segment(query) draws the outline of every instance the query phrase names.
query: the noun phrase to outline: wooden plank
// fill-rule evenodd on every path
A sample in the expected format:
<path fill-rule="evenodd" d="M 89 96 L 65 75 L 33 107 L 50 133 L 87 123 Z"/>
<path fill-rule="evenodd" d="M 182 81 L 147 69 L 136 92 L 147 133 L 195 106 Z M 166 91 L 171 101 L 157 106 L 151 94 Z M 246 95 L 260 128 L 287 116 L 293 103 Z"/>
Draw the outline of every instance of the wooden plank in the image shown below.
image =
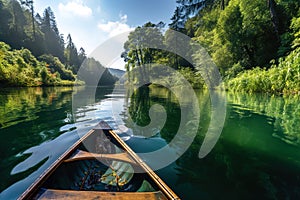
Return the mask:
<path fill-rule="evenodd" d="M 105 160 L 116 160 L 121 161 L 132 164 L 137 165 L 137 163 L 133 160 L 131 158 L 127 153 L 108 154 L 101 154 L 86 152 L 88 151 L 77 150 L 76 153 L 66 160 L 63 162 L 70 162 L 80 160 L 88 160 L 92 159 Z"/>
<path fill-rule="evenodd" d="M 81 199 L 88 200 L 133 200 L 131 199 L 138 200 L 167 200 L 167 198 L 160 192 L 162 191 L 150 192 L 110 192 L 88 191 L 83 191 L 61 190 L 53 190 L 47 189 L 46 191 L 41 194 L 38 198 L 38 199 L 43 200 L 56 199 L 61 200 L 59 199 L 68 200 L 83 200 Z"/>

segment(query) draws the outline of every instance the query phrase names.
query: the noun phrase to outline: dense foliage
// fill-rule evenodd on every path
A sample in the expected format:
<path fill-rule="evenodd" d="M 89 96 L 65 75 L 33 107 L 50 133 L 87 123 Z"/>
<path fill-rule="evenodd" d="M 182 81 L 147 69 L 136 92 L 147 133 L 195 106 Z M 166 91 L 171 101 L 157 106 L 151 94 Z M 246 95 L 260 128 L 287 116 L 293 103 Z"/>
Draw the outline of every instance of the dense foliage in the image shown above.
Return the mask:
<path fill-rule="evenodd" d="M 300 2 L 296 0 L 186 0 L 177 0 L 177 7 L 171 19 L 172 21 L 169 25 L 169 29 L 179 31 L 189 36 L 194 40 L 198 42 L 208 51 L 223 77 L 229 90 L 257 92 L 282 93 L 299 93 L 299 77 L 300 59 L 299 55 L 300 41 Z M 150 62 L 155 63 L 166 64 L 186 74 L 191 72 L 190 76 L 195 77 L 199 73 L 201 62 L 201 51 L 191 56 L 195 59 L 196 66 L 192 66 L 183 59 L 176 55 L 167 52 L 159 51 L 152 51 Z M 149 27 L 150 22 L 130 33 L 129 39 L 125 45 L 125 54 L 123 54 L 124 59 L 127 63 L 127 70 L 130 71 L 136 66 L 143 66 L 143 63 L 136 58 L 145 60 L 148 55 L 139 44 L 142 43 L 136 39 L 148 39 L 144 37 L 136 37 L 140 34 L 142 27 Z M 152 30 L 158 32 L 156 39 L 161 41 L 162 46 L 180 42 L 176 40 L 168 30 L 163 32 L 154 25 Z M 146 53 L 140 55 L 139 49 Z M 192 84 L 198 87 L 202 84 Z"/>
<path fill-rule="evenodd" d="M 287 56 L 279 59 L 279 64 L 273 64 L 270 69 L 266 70 L 267 69 L 262 69 L 258 67 L 252 70 L 247 71 L 243 72 L 233 79 L 228 81 L 227 86 L 232 89 L 236 91 L 255 92 L 280 93 L 287 93 L 300 94 L 300 48 L 293 51 Z"/>
<path fill-rule="evenodd" d="M 50 54 L 59 58 L 61 62 L 67 64 L 76 62 L 80 64 L 78 60 L 79 53 L 76 49 L 76 55 L 70 60 L 69 56 L 64 54 L 68 54 L 76 48 L 72 41 L 71 36 L 68 34 L 66 48 L 63 35 L 58 30 L 54 14 L 50 7 L 46 8 L 41 16 L 39 13 L 35 14 L 34 12 L 33 1 L 19 1 L 23 4 L 21 4 L 16 0 L 1 0 L 0 3 L 0 40 L 10 45 L 14 49 L 26 48 L 30 50 L 34 56 L 38 57 L 44 54 Z M 71 65 L 67 67 L 73 67 Z"/>
<path fill-rule="evenodd" d="M 281 0 L 269 0 L 265 1 L 255 0 L 232 0 L 225 2 L 215 1 L 215 5 L 203 9 L 194 17 L 188 20 L 185 27 L 187 33 L 193 33 L 194 38 L 207 48 L 217 66 L 218 66 L 227 83 L 227 88 L 232 90 L 256 92 L 285 93 L 296 93 L 299 89 L 299 64 L 300 60 L 297 49 L 299 42 L 299 24 L 300 2 L 296 0 L 287 1 Z"/>
<path fill-rule="evenodd" d="M 0 41 L 0 86 L 23 86 L 62 85 L 72 85 L 72 82 L 75 78 L 71 71 L 65 69 L 64 65 L 60 63 L 59 59 L 56 57 L 46 55 L 42 56 L 44 60 L 43 62 L 38 61 L 32 54 L 28 49 L 15 50 L 11 50 L 10 46 Z"/>
<path fill-rule="evenodd" d="M 46 8 L 41 16 L 39 13 L 35 13 L 34 6 L 34 1 L 23 0 L 19 1 L 15 0 L 0 0 L 0 71 L 0 84 L 7 86 L 26 86 L 49 85 L 68 85 L 73 84 L 77 73 L 82 63 L 86 58 L 86 54 L 84 48 L 77 49 L 69 33 L 65 43 L 64 36 L 59 32 L 54 14 L 50 7 Z M 112 76 L 108 71 L 108 79 Z M 111 83 L 115 81 L 108 81 L 106 84 Z"/>
<path fill-rule="evenodd" d="M 281 35 L 282 40 L 281 45 L 278 49 L 278 53 L 279 59 L 275 59 L 271 60 L 269 65 L 267 65 L 270 69 L 262 69 L 258 67 L 251 71 L 247 71 L 240 73 L 237 77 L 232 80 L 228 80 L 228 87 L 234 90 L 253 92 L 285 93 L 299 94 L 300 90 L 300 47 L 299 43 L 300 37 L 300 11 L 298 5 L 298 13 L 295 17 L 291 18 L 289 26 L 289 32 L 286 32 Z"/>
<path fill-rule="evenodd" d="M 177 47 L 185 45 L 181 38 L 178 38 L 173 32 L 168 30 L 163 35 L 163 29 L 164 25 L 162 22 L 155 24 L 149 22 L 141 27 L 138 27 L 130 33 L 127 41 L 124 45 L 124 51 L 121 56 L 126 63 L 125 67 L 128 72 L 127 75 L 128 82 L 132 84 L 136 84 L 149 82 L 149 77 L 155 77 L 155 79 L 164 79 L 162 70 L 159 70 L 159 66 L 163 65 L 172 67 L 182 73 L 190 81 L 194 87 L 202 87 L 202 81 L 196 83 L 195 81 L 199 76 L 194 73 L 195 71 L 192 65 L 183 58 L 175 54 Z M 162 80 L 171 85 L 180 85 L 180 81 L 174 79 L 177 73 L 172 73 L 174 76 L 168 80 Z M 174 52 L 168 52 L 163 49 L 169 49 Z M 187 48 L 186 54 L 189 53 Z M 174 41 L 176 41 L 176 45 L 174 45 Z"/>

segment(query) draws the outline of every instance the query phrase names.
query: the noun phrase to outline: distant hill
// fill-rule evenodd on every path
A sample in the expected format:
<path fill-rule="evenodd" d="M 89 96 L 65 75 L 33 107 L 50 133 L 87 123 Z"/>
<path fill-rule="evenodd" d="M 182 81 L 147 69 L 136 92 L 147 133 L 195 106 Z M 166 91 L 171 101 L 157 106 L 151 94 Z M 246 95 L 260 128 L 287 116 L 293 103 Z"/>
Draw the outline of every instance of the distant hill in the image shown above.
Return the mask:
<path fill-rule="evenodd" d="M 116 76 L 119 80 L 125 73 L 125 71 L 123 70 L 111 68 L 108 68 L 109 72 L 114 76 Z"/>

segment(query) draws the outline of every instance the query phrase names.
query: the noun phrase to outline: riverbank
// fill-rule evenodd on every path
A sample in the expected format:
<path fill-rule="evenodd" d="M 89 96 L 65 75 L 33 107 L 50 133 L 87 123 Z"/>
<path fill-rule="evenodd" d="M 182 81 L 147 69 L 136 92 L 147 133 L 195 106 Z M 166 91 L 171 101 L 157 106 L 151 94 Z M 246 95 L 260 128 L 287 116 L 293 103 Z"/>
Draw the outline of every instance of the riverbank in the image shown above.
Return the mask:
<path fill-rule="evenodd" d="M 271 62 L 272 66 L 268 69 L 264 69 L 257 67 L 251 70 L 243 71 L 233 78 L 226 81 L 226 89 L 233 91 L 237 91 L 253 93 L 266 93 L 283 95 L 300 95 L 300 48 L 297 48 L 285 57 L 279 59 L 277 65 L 274 60 Z"/>

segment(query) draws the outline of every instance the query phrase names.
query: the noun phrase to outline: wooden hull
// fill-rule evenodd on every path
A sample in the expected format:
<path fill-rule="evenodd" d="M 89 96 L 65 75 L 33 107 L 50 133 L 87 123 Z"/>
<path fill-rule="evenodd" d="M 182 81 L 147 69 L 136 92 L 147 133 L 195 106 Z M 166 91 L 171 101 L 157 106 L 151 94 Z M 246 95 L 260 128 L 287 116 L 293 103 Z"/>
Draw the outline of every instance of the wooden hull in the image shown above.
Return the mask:
<path fill-rule="evenodd" d="M 27 199 L 136 199 L 180 199 L 151 169 L 147 164 L 143 162 L 121 138 L 104 122 L 100 122 L 96 127 L 87 133 L 54 162 L 19 198 L 20 200 Z M 135 173 L 136 170 L 140 173 Z"/>

